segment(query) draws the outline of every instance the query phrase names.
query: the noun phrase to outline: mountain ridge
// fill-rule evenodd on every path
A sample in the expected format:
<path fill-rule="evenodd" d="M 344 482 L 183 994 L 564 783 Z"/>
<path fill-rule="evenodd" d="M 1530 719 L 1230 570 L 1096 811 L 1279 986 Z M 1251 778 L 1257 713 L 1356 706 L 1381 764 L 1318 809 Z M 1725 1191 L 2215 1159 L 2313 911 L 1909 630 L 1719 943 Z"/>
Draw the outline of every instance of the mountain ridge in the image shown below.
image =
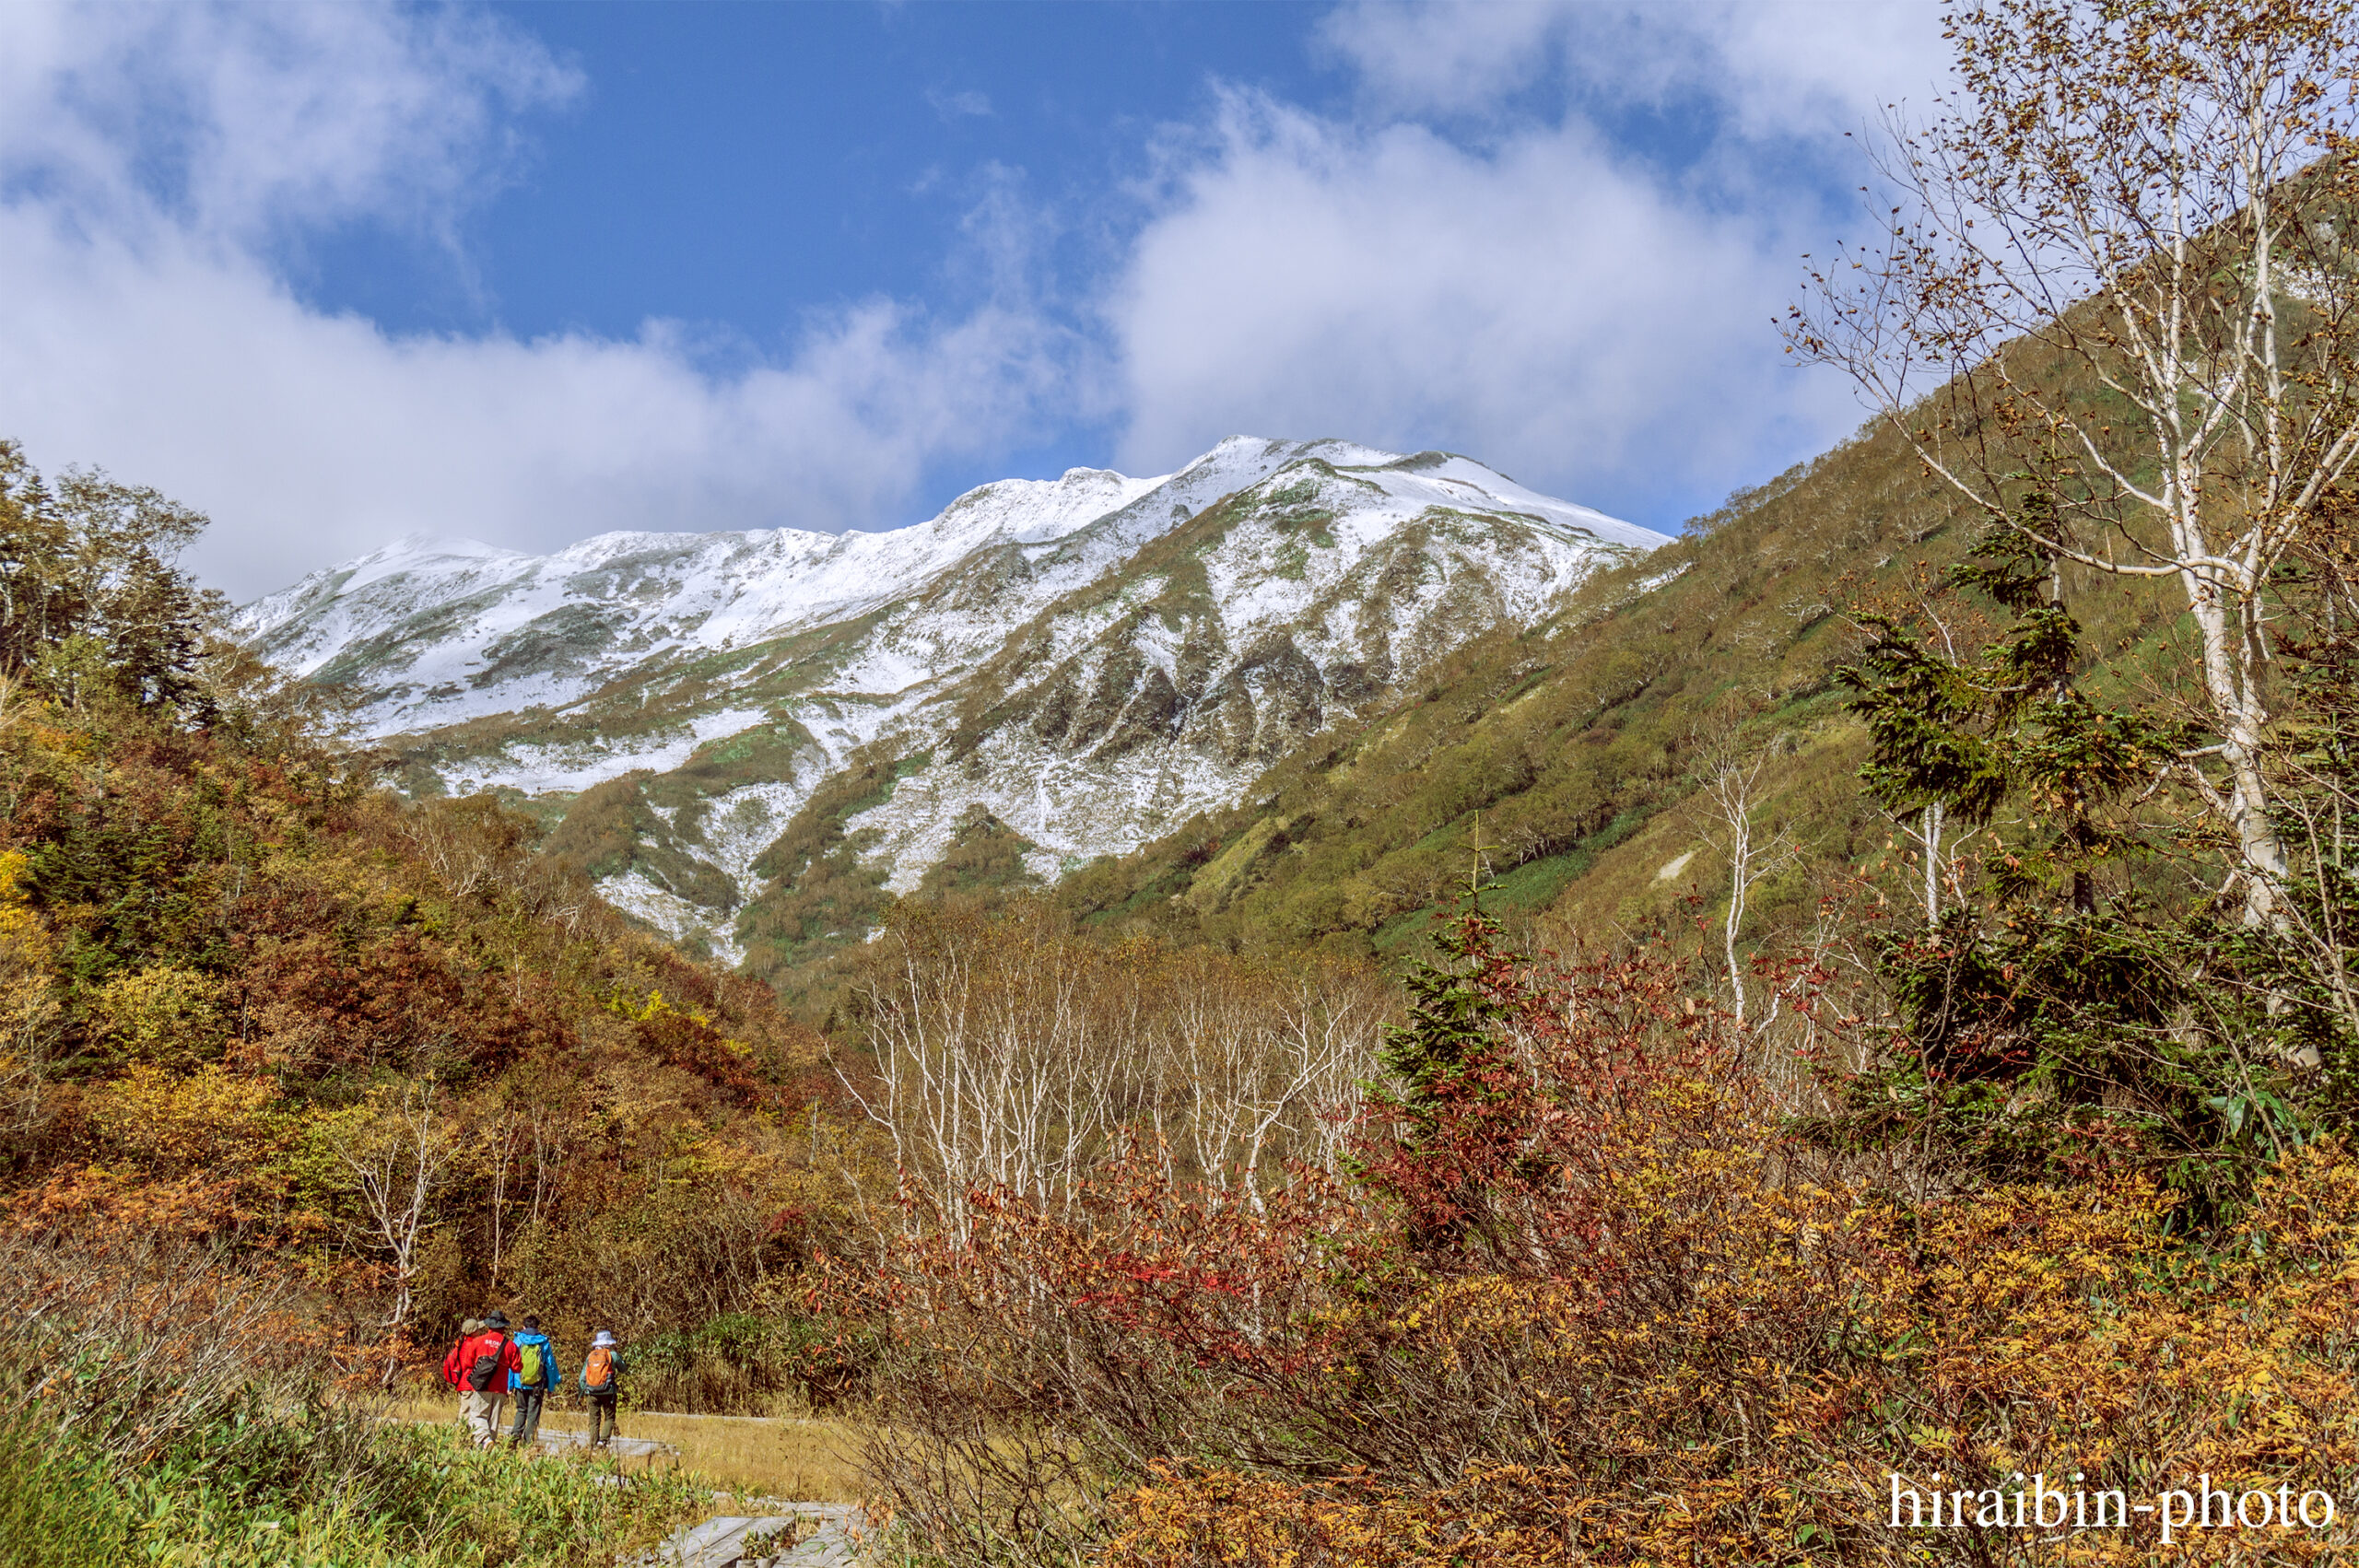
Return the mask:
<path fill-rule="evenodd" d="M 1006 831 L 1027 876 L 1048 882 L 1097 856 L 1137 848 L 1192 813 L 1230 801 L 1275 756 L 1484 629 L 1533 616 L 1602 565 L 1667 543 L 1662 535 L 1532 490 L 1460 454 L 1233 436 L 1174 474 L 1140 479 L 1094 468 L 980 486 L 910 528 L 829 536 L 790 529 L 693 534 L 607 532 L 543 556 L 416 535 L 309 577 L 241 610 L 238 630 L 274 663 L 354 692 L 362 729 L 391 749 L 412 795 L 506 792 L 562 829 L 559 843 L 618 905 L 677 939 L 735 958 L 746 950 L 745 915 L 788 871 L 763 859 L 832 777 L 885 761 L 891 777 L 859 810 L 852 857 L 879 898 L 911 890 L 983 821 Z M 789 937 L 788 945 L 864 934 L 839 927 Z"/>

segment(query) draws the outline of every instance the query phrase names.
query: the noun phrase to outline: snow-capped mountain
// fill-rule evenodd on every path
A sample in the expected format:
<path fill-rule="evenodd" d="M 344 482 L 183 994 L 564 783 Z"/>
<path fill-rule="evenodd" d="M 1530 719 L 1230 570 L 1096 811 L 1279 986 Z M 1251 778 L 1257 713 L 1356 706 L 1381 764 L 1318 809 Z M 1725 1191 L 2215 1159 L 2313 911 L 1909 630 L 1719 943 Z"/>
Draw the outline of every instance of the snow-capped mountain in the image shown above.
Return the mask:
<path fill-rule="evenodd" d="M 1455 644 L 1499 622 L 1530 619 L 1606 556 L 1662 544 L 1661 535 L 1529 490 L 1465 457 L 1237 437 L 1172 475 L 1144 479 L 1078 468 L 1053 481 L 1004 480 L 967 493 L 928 522 L 884 532 L 608 533 L 542 557 L 471 543 L 413 538 L 308 578 L 241 611 L 241 634 L 281 667 L 358 689 L 364 727 L 404 758 L 405 786 L 417 791 L 517 790 L 561 825 L 552 844 L 580 857 L 610 898 L 680 939 L 742 954 L 754 903 L 778 900 L 810 866 L 764 859 L 800 814 L 826 813 L 865 876 L 907 892 L 979 825 L 1011 840 L 1030 872 L 1045 878 L 1163 835 L 1196 812 L 1234 800 L 1278 753 L 1395 688 Z M 874 788 L 836 789 L 854 767 Z"/>

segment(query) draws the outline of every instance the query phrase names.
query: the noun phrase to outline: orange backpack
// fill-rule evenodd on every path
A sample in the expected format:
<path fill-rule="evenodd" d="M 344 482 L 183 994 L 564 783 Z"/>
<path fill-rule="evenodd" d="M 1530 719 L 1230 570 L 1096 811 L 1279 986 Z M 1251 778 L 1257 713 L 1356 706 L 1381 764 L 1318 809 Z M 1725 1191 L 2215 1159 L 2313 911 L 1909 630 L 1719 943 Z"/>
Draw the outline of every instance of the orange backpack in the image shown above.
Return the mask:
<path fill-rule="evenodd" d="M 613 1388 L 615 1381 L 615 1356 L 611 1348 L 600 1346 L 591 1351 L 583 1370 L 582 1382 L 585 1392 L 606 1392 Z"/>

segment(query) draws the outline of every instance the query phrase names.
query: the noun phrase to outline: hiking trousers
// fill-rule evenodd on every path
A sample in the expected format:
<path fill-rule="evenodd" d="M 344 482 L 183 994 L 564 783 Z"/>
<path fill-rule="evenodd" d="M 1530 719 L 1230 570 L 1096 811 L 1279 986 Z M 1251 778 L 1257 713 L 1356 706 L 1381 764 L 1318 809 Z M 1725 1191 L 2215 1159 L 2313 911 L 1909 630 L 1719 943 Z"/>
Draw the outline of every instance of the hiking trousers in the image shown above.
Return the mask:
<path fill-rule="evenodd" d="M 507 1395 L 506 1389 L 496 1389 L 488 1392 L 464 1391 L 462 1399 L 462 1415 L 469 1430 L 478 1444 L 487 1445 L 498 1438 Z"/>
<path fill-rule="evenodd" d="M 591 1420 L 592 1446 L 606 1446 L 617 1433 L 617 1393 L 598 1394 L 593 1393 L 587 1396 Z"/>
<path fill-rule="evenodd" d="M 535 1442 L 547 1390 L 539 1388 L 524 1387 L 513 1391 L 515 1412 L 510 1437 L 512 1444 L 521 1445 Z"/>

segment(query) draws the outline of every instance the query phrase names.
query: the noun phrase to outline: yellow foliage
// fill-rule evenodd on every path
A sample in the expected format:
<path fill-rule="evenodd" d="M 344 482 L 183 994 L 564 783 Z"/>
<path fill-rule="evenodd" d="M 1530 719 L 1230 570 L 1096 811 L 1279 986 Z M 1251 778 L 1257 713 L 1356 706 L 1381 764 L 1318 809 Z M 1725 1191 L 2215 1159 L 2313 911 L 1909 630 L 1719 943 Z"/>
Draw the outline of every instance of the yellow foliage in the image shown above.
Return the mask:
<path fill-rule="evenodd" d="M 1200 1473 L 1158 1465 L 1155 1480 L 1130 1498 L 1131 1522 L 1103 1554 L 1104 1568 L 1406 1568 L 1427 1564 L 1471 1568 L 1557 1568 L 1590 1561 L 1576 1543 L 1597 1506 L 1562 1474 L 1516 1466 L 1478 1466 L 1461 1482 L 1426 1496 L 1412 1496 L 1359 1481 L 1299 1486 L 1219 1470 Z"/>
<path fill-rule="evenodd" d="M 41 1069 L 49 1039 L 60 1014 L 52 971 L 55 947 L 39 914 L 28 906 L 20 885 L 29 862 L 21 852 L 0 853 L 0 1117 L 13 1122 L 30 1113 L 39 1102 Z"/>
<path fill-rule="evenodd" d="M 226 982 L 189 969 L 168 965 L 153 965 L 114 977 L 101 989 L 90 1011 L 89 1026 L 92 1040 L 135 1060 L 185 1067 L 217 1057 L 229 1032 Z"/>
<path fill-rule="evenodd" d="M 121 1079 L 93 1088 L 84 1099 L 87 1123 L 104 1158 L 100 1163 L 53 1171 L 44 1184 L 18 1194 L 6 1208 L 18 1228 L 30 1235 L 59 1228 L 83 1234 L 117 1230 L 204 1235 L 246 1226 L 274 1210 L 280 1235 L 291 1238 L 311 1224 L 309 1217 L 286 1213 L 286 1180 L 277 1164 L 286 1144 L 285 1129 L 272 1111 L 277 1091 L 269 1081 L 244 1078 L 214 1064 L 182 1076 L 147 1062 L 134 1062 Z"/>
<path fill-rule="evenodd" d="M 276 1151 L 281 1141 L 267 1111 L 277 1095 L 271 1081 L 238 1076 L 213 1063 L 182 1077 L 148 1062 L 136 1061 L 118 1079 L 97 1089 L 89 1098 L 89 1117 L 93 1127 L 115 1152 L 161 1172 L 229 1174 L 252 1167 Z"/>
<path fill-rule="evenodd" d="M 633 1024 L 651 1024 L 666 1017 L 685 1018 L 689 1023 L 719 1032 L 720 1026 L 703 1009 L 692 1008 L 684 1012 L 673 1006 L 660 989 L 651 989 L 643 1001 L 633 1002 L 628 990 L 618 989 L 604 1003 L 608 1012 Z M 722 1047 L 740 1059 L 751 1059 L 754 1048 L 745 1041 L 723 1035 L 719 1041 Z"/>
<path fill-rule="evenodd" d="M 2179 1241 L 2167 1223 L 2177 1199 L 2138 1179 L 1991 1189 L 1910 1209 L 1860 1188 L 1757 1182 L 1741 1159 L 1722 1165 L 1719 1185 L 1694 1181 L 1703 1152 L 1653 1140 L 1642 1124 L 1614 1135 L 1625 1166 L 1614 1212 L 1628 1250 L 1595 1270 L 1432 1279 L 1380 1321 L 1390 1368 L 1359 1360 L 1348 1387 L 1304 1391 L 1308 1410 L 1415 1410 L 1435 1433 L 1429 1457 L 1464 1444 L 1458 1481 L 1419 1486 L 1402 1470 L 1333 1481 L 1168 1466 L 1123 1503 L 1109 1568 L 1309 1568 L 1346 1564 L 1941 1563 L 2344 1562 L 2359 1546 L 2351 1504 L 2359 1468 L 2359 1161 L 2335 1143 L 2290 1153 L 2262 1182 L 2246 1223 L 2207 1249 Z M 2035 1478 L 2152 1504 L 2176 1488 L 2326 1492 L 2339 1509 L 2327 1528 L 2181 1530 L 2164 1553 L 2151 1509 L 2122 1528 L 1896 1530 L 1888 1522 L 1893 1483 L 1922 1489 L 1946 1485 L 2011 1496 Z"/>

